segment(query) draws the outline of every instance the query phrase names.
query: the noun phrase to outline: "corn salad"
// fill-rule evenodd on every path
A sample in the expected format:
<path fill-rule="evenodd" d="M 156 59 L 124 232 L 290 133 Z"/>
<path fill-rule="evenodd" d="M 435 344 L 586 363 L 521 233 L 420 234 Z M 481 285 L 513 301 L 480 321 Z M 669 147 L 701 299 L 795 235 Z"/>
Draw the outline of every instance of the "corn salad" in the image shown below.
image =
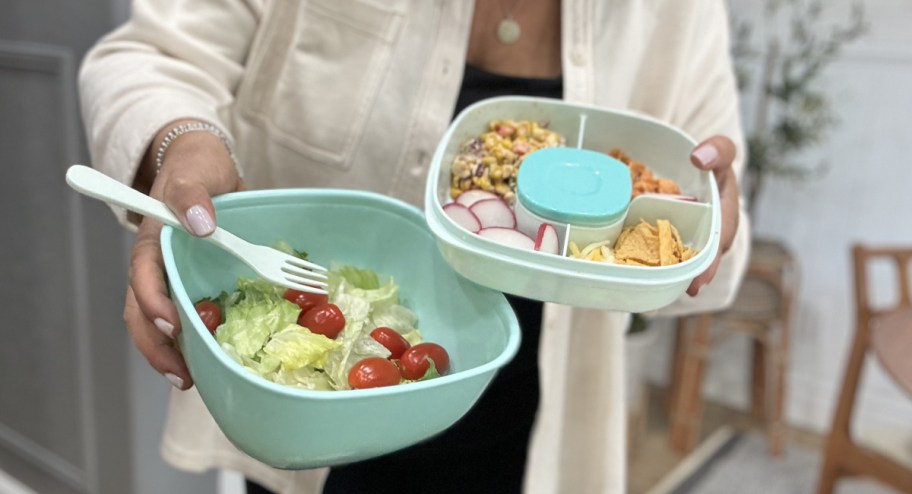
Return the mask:
<path fill-rule="evenodd" d="M 515 197 L 516 179 L 523 158 L 530 153 L 541 148 L 563 146 L 566 140 L 557 133 L 547 129 L 545 124 L 533 121 L 495 120 L 488 123 L 488 131 L 476 138 L 471 139 L 463 144 L 452 165 L 451 195 L 455 200 L 462 192 L 473 189 L 479 189 L 495 193 L 512 206 Z"/>

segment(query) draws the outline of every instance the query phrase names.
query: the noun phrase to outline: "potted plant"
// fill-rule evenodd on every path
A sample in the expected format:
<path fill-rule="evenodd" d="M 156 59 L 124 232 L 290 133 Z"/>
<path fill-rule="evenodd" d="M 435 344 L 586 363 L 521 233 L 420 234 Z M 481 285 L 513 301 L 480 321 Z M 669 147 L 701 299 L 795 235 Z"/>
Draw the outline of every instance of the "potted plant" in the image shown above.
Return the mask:
<path fill-rule="evenodd" d="M 833 114 L 829 98 L 821 86 L 821 73 L 841 52 L 844 46 L 864 34 L 868 28 L 861 1 L 853 3 L 848 21 L 841 25 L 823 26 L 824 3 L 819 0 L 764 0 L 765 28 L 760 41 L 755 41 L 753 25 L 749 20 L 733 18 L 733 35 L 732 52 L 741 93 L 757 92 L 752 122 L 747 137 L 746 175 L 743 186 L 749 213 L 756 214 L 757 201 L 771 176 L 805 179 L 825 172 L 827 165 L 823 162 L 813 162 L 802 158 L 800 153 L 823 142 L 837 121 Z M 763 57 L 758 73 L 756 69 L 759 56 Z M 788 26 L 784 31 L 776 28 L 783 25 Z M 758 74 L 759 84 L 753 82 Z"/>

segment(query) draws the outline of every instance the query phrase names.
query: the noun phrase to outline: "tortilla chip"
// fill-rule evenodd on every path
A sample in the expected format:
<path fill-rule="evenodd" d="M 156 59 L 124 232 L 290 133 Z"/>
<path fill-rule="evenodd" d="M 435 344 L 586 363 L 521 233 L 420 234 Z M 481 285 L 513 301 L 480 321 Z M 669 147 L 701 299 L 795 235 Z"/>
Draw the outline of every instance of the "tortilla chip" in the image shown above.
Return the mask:
<path fill-rule="evenodd" d="M 634 227 L 622 233 L 617 242 L 615 248 L 615 259 L 620 262 L 630 260 L 634 260 L 642 264 L 655 266 L 660 265 L 660 259 L 658 239 L 658 230 L 647 222 L 642 221 Z"/>
<path fill-rule="evenodd" d="M 673 228 L 668 220 L 657 220 L 658 233 L 659 253 L 660 265 L 665 266 L 679 263 L 677 244 L 674 241 L 671 231 Z"/>
<path fill-rule="evenodd" d="M 635 226 L 624 229 L 616 242 L 614 252 L 615 263 L 621 264 L 647 266 L 665 266 L 677 264 L 693 257 L 697 252 L 683 244 L 679 232 L 669 220 L 659 219 L 654 227 L 643 219 Z"/>

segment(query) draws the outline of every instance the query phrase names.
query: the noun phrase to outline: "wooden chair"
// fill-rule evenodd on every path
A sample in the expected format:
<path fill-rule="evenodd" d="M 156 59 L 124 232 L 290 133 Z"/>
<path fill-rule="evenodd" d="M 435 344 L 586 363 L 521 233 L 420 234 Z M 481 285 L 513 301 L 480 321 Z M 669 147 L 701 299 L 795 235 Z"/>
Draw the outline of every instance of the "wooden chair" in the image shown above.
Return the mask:
<path fill-rule="evenodd" d="M 670 425 L 668 439 L 672 450 L 686 454 L 698 444 L 702 411 L 702 385 L 705 367 L 712 354 L 712 348 L 723 339 L 735 334 L 746 334 L 753 340 L 751 402 L 753 416 L 766 422 L 771 454 L 778 454 L 784 449 L 785 431 L 782 421 L 784 406 L 789 344 L 790 323 L 794 294 L 797 288 L 797 266 L 791 253 L 780 243 L 756 238 L 752 244 L 751 256 L 745 277 L 735 301 L 729 309 L 714 313 L 705 313 L 678 319 L 670 382 L 669 404 Z"/>
<path fill-rule="evenodd" d="M 870 349 L 877 360 L 900 387 L 912 397 L 912 299 L 909 286 L 910 264 L 912 260 L 912 248 L 871 248 L 859 245 L 853 248 L 854 276 L 856 307 L 856 326 L 854 338 L 848 358 L 842 387 L 830 432 L 825 445 L 825 457 L 817 489 L 817 494 L 830 494 L 839 477 L 856 475 L 874 478 L 904 493 L 912 493 L 912 470 L 887 457 L 862 446 L 853 440 L 850 427 L 857 391 L 865 361 Z M 872 303 L 868 277 L 872 261 L 885 259 L 892 262 L 896 268 L 898 293 L 898 304 L 889 308 L 876 308 Z"/>

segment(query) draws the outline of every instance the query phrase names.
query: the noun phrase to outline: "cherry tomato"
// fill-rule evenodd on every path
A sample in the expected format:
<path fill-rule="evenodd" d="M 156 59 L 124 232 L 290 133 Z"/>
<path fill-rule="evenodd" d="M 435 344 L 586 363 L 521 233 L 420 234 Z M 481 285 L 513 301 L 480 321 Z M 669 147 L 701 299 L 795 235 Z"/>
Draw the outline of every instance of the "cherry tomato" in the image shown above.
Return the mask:
<path fill-rule="evenodd" d="M 323 304 L 315 306 L 306 312 L 302 312 L 298 318 L 298 324 L 307 328 L 314 333 L 324 335 L 331 339 L 335 339 L 345 326 L 345 318 L 339 307 L 334 304 Z"/>
<path fill-rule="evenodd" d="M 449 356 L 446 350 L 441 346 L 434 343 L 426 342 L 412 346 L 403 353 L 400 359 L 400 368 L 402 376 L 406 379 L 413 380 L 417 380 L 424 376 L 430 367 L 429 358 L 434 361 L 437 372 L 442 375 L 446 373 L 449 367 Z"/>
<path fill-rule="evenodd" d="M 328 295 L 324 294 L 317 294 L 290 289 L 287 289 L 283 296 L 287 300 L 299 306 L 304 314 L 315 306 L 328 303 Z"/>
<path fill-rule="evenodd" d="M 370 336 L 375 340 L 381 344 L 391 352 L 390 359 L 399 359 L 404 351 L 410 347 L 409 343 L 401 334 L 389 327 L 378 327 L 371 332 Z"/>
<path fill-rule="evenodd" d="M 353 366 L 349 373 L 348 380 L 351 387 L 355 389 L 362 389 L 394 385 L 399 384 L 400 380 L 399 370 L 394 363 L 387 359 L 380 357 L 369 357 L 358 362 Z"/>
<path fill-rule="evenodd" d="M 215 334 L 217 328 L 222 322 L 222 311 L 218 304 L 210 300 L 201 300 L 195 304 L 195 308 L 204 325 L 208 329 L 211 334 Z"/>

